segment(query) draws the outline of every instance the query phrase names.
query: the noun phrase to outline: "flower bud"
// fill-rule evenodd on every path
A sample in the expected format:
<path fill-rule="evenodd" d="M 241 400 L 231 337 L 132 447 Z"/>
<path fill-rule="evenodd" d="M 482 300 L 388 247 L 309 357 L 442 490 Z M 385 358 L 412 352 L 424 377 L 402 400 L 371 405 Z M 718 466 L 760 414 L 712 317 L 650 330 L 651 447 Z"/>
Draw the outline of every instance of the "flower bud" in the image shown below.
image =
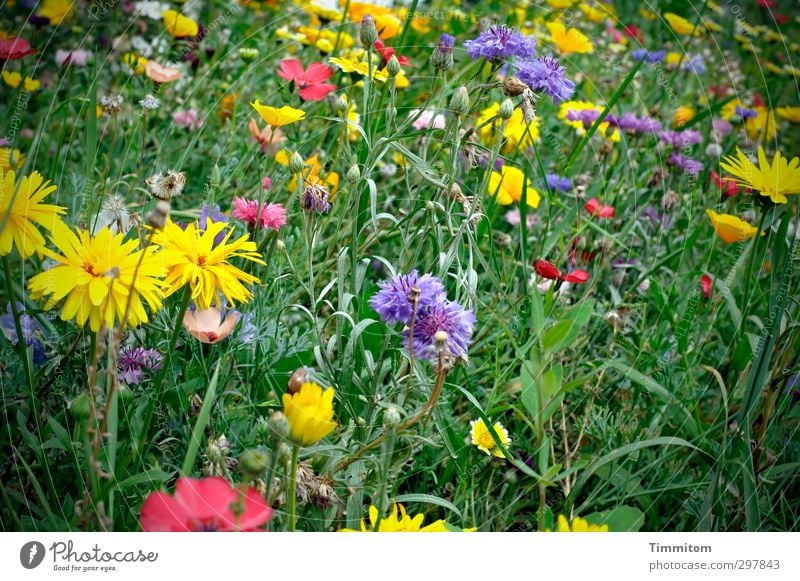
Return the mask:
<path fill-rule="evenodd" d="M 371 48 L 378 39 L 378 32 L 373 17 L 368 14 L 362 18 L 359 37 L 363 45 Z"/>
<path fill-rule="evenodd" d="M 69 410 L 75 418 L 82 419 L 86 419 L 89 417 L 91 410 L 91 402 L 87 393 L 82 393 L 72 400 Z"/>
<path fill-rule="evenodd" d="M 384 426 L 387 428 L 394 428 L 400 425 L 401 419 L 401 414 L 400 409 L 396 406 L 392 405 L 384 411 Z"/>
<path fill-rule="evenodd" d="M 218 164 L 215 163 L 212 169 L 210 179 L 210 185 L 212 189 L 216 189 L 220 187 L 221 183 L 221 172 L 219 168 Z"/>
<path fill-rule="evenodd" d="M 514 105 L 512 101 L 507 98 L 501 104 L 498 111 L 498 117 L 501 119 L 506 120 L 510 119 L 513 115 L 514 111 Z"/>
<path fill-rule="evenodd" d="M 344 115 L 348 113 L 349 107 L 349 103 L 346 97 L 342 96 L 338 96 L 336 103 L 336 107 L 339 113 Z"/>
<path fill-rule="evenodd" d="M 290 158 L 289 164 L 290 170 L 294 173 L 299 173 L 303 171 L 305 163 L 303 158 L 298 152 L 294 152 Z"/>
<path fill-rule="evenodd" d="M 468 113 L 470 104 L 468 91 L 466 87 L 461 85 L 454 93 L 450 101 L 449 107 L 451 111 L 458 115 L 465 115 Z"/>
<path fill-rule="evenodd" d="M 396 77 L 401 71 L 400 63 L 399 62 L 395 55 L 392 55 L 388 61 L 386 68 L 387 72 L 390 77 Z"/>
<path fill-rule="evenodd" d="M 346 175 L 348 181 L 354 184 L 359 181 L 361 177 L 361 173 L 358 164 L 353 164 L 349 169 Z"/>
<path fill-rule="evenodd" d="M 252 48 L 240 48 L 238 52 L 239 52 L 239 57 L 245 62 L 249 63 L 254 61 L 258 57 L 259 53 L 258 49 Z"/>
<path fill-rule="evenodd" d="M 239 456 L 239 465 L 243 473 L 251 478 L 257 478 L 265 473 L 269 465 L 269 454 L 266 450 L 258 449 L 247 449 Z"/>
<path fill-rule="evenodd" d="M 281 440 L 288 438 L 290 431 L 290 425 L 288 419 L 284 413 L 280 411 L 275 411 L 269 418 L 267 424 L 271 435 L 276 437 Z"/>
<path fill-rule="evenodd" d="M 528 87 L 518 78 L 514 76 L 507 76 L 503 81 L 503 92 L 508 97 L 512 97 L 522 95 Z"/>
<path fill-rule="evenodd" d="M 165 225 L 170 212 L 171 206 L 169 202 L 162 200 L 158 200 L 152 212 L 149 213 L 146 220 L 148 225 L 152 228 L 160 230 L 164 228 Z"/>
<path fill-rule="evenodd" d="M 440 37 L 439 43 L 431 55 L 430 60 L 431 63 L 434 68 L 439 71 L 447 71 L 453 67 L 453 47 L 455 42 L 455 38 L 448 34 L 443 33 Z"/>

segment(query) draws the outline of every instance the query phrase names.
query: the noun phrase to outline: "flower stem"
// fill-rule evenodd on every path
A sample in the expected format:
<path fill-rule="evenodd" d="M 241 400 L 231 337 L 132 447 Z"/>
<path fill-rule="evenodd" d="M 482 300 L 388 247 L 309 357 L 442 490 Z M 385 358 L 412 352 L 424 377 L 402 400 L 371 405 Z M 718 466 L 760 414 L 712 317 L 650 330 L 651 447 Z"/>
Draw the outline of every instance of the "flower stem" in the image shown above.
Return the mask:
<path fill-rule="evenodd" d="M 23 365 L 26 379 L 29 389 L 33 405 L 33 410 L 36 414 L 33 377 L 28 352 L 27 345 L 23 333 L 19 312 L 13 290 L 10 264 L 7 255 L 3 255 L 3 264 L 6 286 L 17 337 L 17 346 Z"/>
<path fill-rule="evenodd" d="M 299 446 L 294 443 L 292 450 L 289 485 L 288 505 L 289 521 L 289 530 L 293 532 L 296 531 L 296 499 L 297 477 L 297 469 L 299 453 Z"/>

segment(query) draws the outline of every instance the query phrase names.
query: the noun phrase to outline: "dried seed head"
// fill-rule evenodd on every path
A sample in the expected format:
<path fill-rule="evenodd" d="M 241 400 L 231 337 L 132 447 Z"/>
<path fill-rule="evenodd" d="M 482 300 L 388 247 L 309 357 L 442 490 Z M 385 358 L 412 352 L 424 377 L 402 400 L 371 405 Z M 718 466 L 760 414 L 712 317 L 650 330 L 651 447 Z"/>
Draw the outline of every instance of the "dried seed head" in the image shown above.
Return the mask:
<path fill-rule="evenodd" d="M 159 173 L 147 178 L 145 182 L 150 190 L 150 194 L 156 199 L 168 202 L 182 193 L 186 183 L 186 172 L 177 172 L 170 170 L 163 175 Z"/>
<path fill-rule="evenodd" d="M 528 86 L 515 76 L 507 76 L 503 82 L 503 92 L 508 97 L 512 97 L 522 95 L 528 87 Z"/>

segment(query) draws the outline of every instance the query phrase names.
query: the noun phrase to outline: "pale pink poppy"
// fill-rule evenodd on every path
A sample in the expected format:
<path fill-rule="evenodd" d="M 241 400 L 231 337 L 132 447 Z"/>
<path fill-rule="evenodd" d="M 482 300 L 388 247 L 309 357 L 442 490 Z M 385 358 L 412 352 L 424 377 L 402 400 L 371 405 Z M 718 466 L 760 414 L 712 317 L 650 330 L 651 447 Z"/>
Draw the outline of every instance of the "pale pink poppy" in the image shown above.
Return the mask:
<path fill-rule="evenodd" d="M 236 312 L 230 312 L 225 317 L 217 307 L 212 307 L 204 310 L 187 310 L 184 316 L 183 322 L 184 326 L 191 336 L 203 343 L 208 344 L 214 344 L 228 337 L 233 331 L 236 325 L 238 317 Z"/>
<path fill-rule="evenodd" d="M 163 66 L 154 61 L 150 60 L 146 63 L 145 72 L 149 78 L 158 83 L 167 83 L 175 81 L 181 77 L 181 73 L 179 69 L 167 66 Z"/>

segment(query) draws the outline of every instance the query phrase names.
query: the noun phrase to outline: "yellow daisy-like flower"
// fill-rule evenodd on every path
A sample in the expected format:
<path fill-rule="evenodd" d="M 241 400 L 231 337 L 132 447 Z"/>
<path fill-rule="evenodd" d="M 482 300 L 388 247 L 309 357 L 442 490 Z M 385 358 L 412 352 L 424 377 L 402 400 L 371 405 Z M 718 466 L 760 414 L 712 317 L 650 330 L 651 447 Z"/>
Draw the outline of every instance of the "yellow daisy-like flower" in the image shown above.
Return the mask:
<path fill-rule="evenodd" d="M 93 236 L 86 230 L 72 231 L 62 223 L 53 230 L 51 240 L 61 255 L 44 248 L 43 253 L 58 263 L 55 267 L 38 274 L 30 279 L 29 286 L 32 298 L 37 299 L 47 296 L 46 309 L 50 309 L 65 298 L 61 311 L 61 320 L 74 320 L 82 328 L 88 321 L 92 331 L 97 332 L 103 324 L 110 329 L 123 319 L 128 309 L 127 325 L 135 328 L 149 319 L 144 302 L 154 311 L 160 308 L 162 299 L 159 278 L 164 274 L 160 253 L 153 245 L 139 251 L 137 239 L 125 241 L 123 234 L 114 234 L 106 227 Z"/>
<path fill-rule="evenodd" d="M 319 154 L 315 154 L 305 160 L 303 174 L 304 183 L 322 185 L 327 188 L 331 196 L 331 200 L 335 199 L 336 192 L 341 178 L 337 172 L 329 172 L 323 176 L 322 173 L 323 168 L 319 158 Z M 285 166 L 289 166 L 290 154 L 285 150 L 280 150 L 275 155 L 275 161 Z M 288 185 L 289 191 L 294 191 L 297 186 L 297 175 L 294 175 Z"/>
<path fill-rule="evenodd" d="M 568 8 L 574 4 L 578 0 L 547 0 L 547 3 L 552 7 L 556 9 L 563 9 Z"/>
<path fill-rule="evenodd" d="M 162 16 L 164 25 L 168 33 L 174 37 L 194 37 L 198 35 L 199 31 L 199 26 L 197 22 L 175 10 L 170 10 L 163 11 Z"/>
<path fill-rule="evenodd" d="M 615 16 L 615 10 L 611 4 L 602 4 L 595 3 L 591 4 L 584 2 L 579 5 L 579 8 L 587 18 L 589 20 L 595 23 L 601 22 L 607 18 Z"/>
<path fill-rule="evenodd" d="M 273 127 L 282 127 L 299 121 L 305 118 L 305 111 L 288 106 L 283 106 L 279 108 L 260 104 L 259 99 L 250 104 L 267 124 Z"/>
<path fill-rule="evenodd" d="M 774 114 L 767 107 L 761 106 L 754 106 L 756 116 L 747 118 L 744 123 L 748 137 L 753 140 L 762 139 L 768 141 L 772 140 L 775 136 L 777 127 L 777 123 Z"/>
<path fill-rule="evenodd" d="M 66 208 L 54 205 L 42 203 L 47 196 L 56 190 L 56 186 L 44 181 L 40 173 L 35 172 L 16 181 L 16 173 L 12 170 L 7 171 L 0 169 L 0 256 L 9 255 L 15 245 L 22 258 L 28 258 L 36 252 L 41 253 L 45 246 L 45 239 L 36 227 L 37 224 L 49 231 L 63 224 L 59 216 L 66 212 Z"/>
<path fill-rule="evenodd" d="M 369 520 L 368 525 L 363 518 L 360 523 L 360 532 L 450 532 L 444 520 L 439 519 L 423 527 L 424 514 L 418 514 L 413 517 L 409 516 L 403 504 L 393 504 L 387 516 L 379 519 L 379 511 L 377 507 L 371 505 L 368 510 Z M 359 532 L 352 529 L 341 529 L 340 532 Z"/>
<path fill-rule="evenodd" d="M 282 399 L 284 407 L 283 411 L 287 418 L 290 426 L 290 437 L 297 444 L 301 446 L 310 446 L 316 443 L 334 430 L 337 424 L 334 419 L 333 400 L 335 393 L 334 389 L 330 387 L 324 390 L 320 385 L 310 382 L 305 382 L 295 394 L 287 393 L 283 395 Z"/>
<path fill-rule="evenodd" d="M 796 157 L 789 160 L 777 150 L 771 164 L 767 159 L 763 148 L 759 145 L 758 152 L 759 166 L 754 165 L 741 150 L 737 147 L 737 157 L 727 156 L 721 164 L 722 169 L 733 175 L 736 182 L 742 186 L 758 191 L 761 195 L 769 197 L 773 203 L 780 204 L 789 202 L 786 195 L 800 193 L 800 158 Z"/>
<path fill-rule="evenodd" d="M 563 55 L 574 53 L 591 53 L 594 47 L 588 37 L 576 28 L 567 29 L 563 23 L 558 21 L 547 23 L 547 27 L 550 32 L 552 42 Z"/>
<path fill-rule="evenodd" d="M 9 86 L 15 89 L 18 88 L 23 79 L 20 73 L 15 71 L 2 71 L 2 80 Z M 30 92 L 36 91 L 41 85 L 39 81 L 27 76 L 24 79 L 23 87 L 25 91 Z"/>
<path fill-rule="evenodd" d="M 482 418 L 470 422 L 471 430 L 471 443 L 488 455 L 492 455 L 499 458 L 505 458 L 503 451 L 497 444 Z M 503 446 L 508 447 L 511 441 L 505 427 L 499 422 L 495 422 L 492 426 Z"/>
<path fill-rule="evenodd" d="M 504 165 L 501 169 L 501 173 L 494 171 L 491 172 L 488 186 L 488 193 L 492 196 L 496 196 L 497 202 L 502 205 L 508 205 L 522 200 L 523 189 L 523 185 L 525 178 L 524 173 L 518 168 L 508 165 Z M 527 205 L 534 208 L 538 208 L 540 201 L 540 195 L 538 191 L 533 188 L 529 179 L 527 183 L 526 197 Z"/>
<path fill-rule="evenodd" d="M 354 58 L 342 57 L 330 57 L 330 62 L 338 67 L 342 71 L 348 73 L 354 73 L 364 77 L 370 76 L 369 63 L 365 60 L 355 60 Z M 372 78 L 381 82 L 385 82 L 388 78 L 388 72 L 384 69 L 379 69 L 379 60 L 373 56 L 372 69 Z"/>
<path fill-rule="evenodd" d="M 503 150 L 506 154 L 517 148 L 525 148 L 539 141 L 540 136 L 539 127 L 539 118 L 534 119 L 531 123 L 526 123 L 521 109 L 517 108 L 507 121 L 501 137 L 506 140 Z M 501 121 L 497 116 L 500 108 L 500 103 L 495 103 L 480 112 L 476 125 L 480 127 L 478 132 L 483 142 L 489 144 L 495 142 Z"/>
<path fill-rule="evenodd" d="M 707 214 L 716 233 L 725 243 L 729 244 L 746 240 L 755 236 L 758 232 L 758 228 L 751 225 L 735 216 L 727 214 L 719 214 L 712 210 L 706 209 Z"/>
<path fill-rule="evenodd" d="M 322 19 L 329 21 L 340 21 L 344 14 L 338 9 L 320 2 L 313 1 L 308 3 L 304 3 L 301 7 L 304 11 L 311 15 L 319 16 Z"/>
<path fill-rule="evenodd" d="M 771 62 L 768 61 L 764 63 L 765 68 L 770 72 L 778 76 L 785 76 L 786 72 L 780 67 Z"/>
<path fill-rule="evenodd" d="M 73 13 L 74 0 L 43 0 L 40 5 L 36 13 L 37 16 L 43 17 L 48 19 L 52 25 L 59 25 L 64 20 L 69 18 Z"/>
<path fill-rule="evenodd" d="M 679 35 L 690 35 L 699 36 L 702 28 L 698 25 L 697 27 L 686 19 L 674 13 L 665 13 L 664 17 L 672 30 Z"/>
<path fill-rule="evenodd" d="M 220 295 L 224 296 L 229 306 L 248 301 L 254 296 L 244 284 L 260 283 L 259 279 L 232 265 L 229 259 L 238 257 L 264 265 L 255 243 L 246 234 L 232 241 L 233 228 L 228 229 L 220 243 L 215 243 L 215 238 L 229 226 L 223 222 L 207 222 L 205 230 L 200 230 L 196 222 L 183 229 L 169 219 L 163 230 L 154 233 L 153 242 L 163 248 L 163 260 L 167 272 L 164 284 L 164 296 L 168 297 L 189 284 L 191 288 L 191 297 L 198 309 L 204 310 L 213 305 L 220 305 Z"/>
<path fill-rule="evenodd" d="M 789 106 L 785 107 L 779 107 L 774 110 L 778 115 L 778 116 L 791 122 L 792 123 L 800 123 L 800 107 L 796 106 Z"/>
<path fill-rule="evenodd" d="M 601 525 L 589 524 L 586 520 L 576 516 L 570 523 L 564 515 L 558 515 L 556 532 L 609 532 L 608 524 Z"/>
<path fill-rule="evenodd" d="M 695 115 L 695 111 L 693 107 L 686 105 L 677 108 L 673 115 L 673 127 L 682 127 L 692 119 Z"/>

